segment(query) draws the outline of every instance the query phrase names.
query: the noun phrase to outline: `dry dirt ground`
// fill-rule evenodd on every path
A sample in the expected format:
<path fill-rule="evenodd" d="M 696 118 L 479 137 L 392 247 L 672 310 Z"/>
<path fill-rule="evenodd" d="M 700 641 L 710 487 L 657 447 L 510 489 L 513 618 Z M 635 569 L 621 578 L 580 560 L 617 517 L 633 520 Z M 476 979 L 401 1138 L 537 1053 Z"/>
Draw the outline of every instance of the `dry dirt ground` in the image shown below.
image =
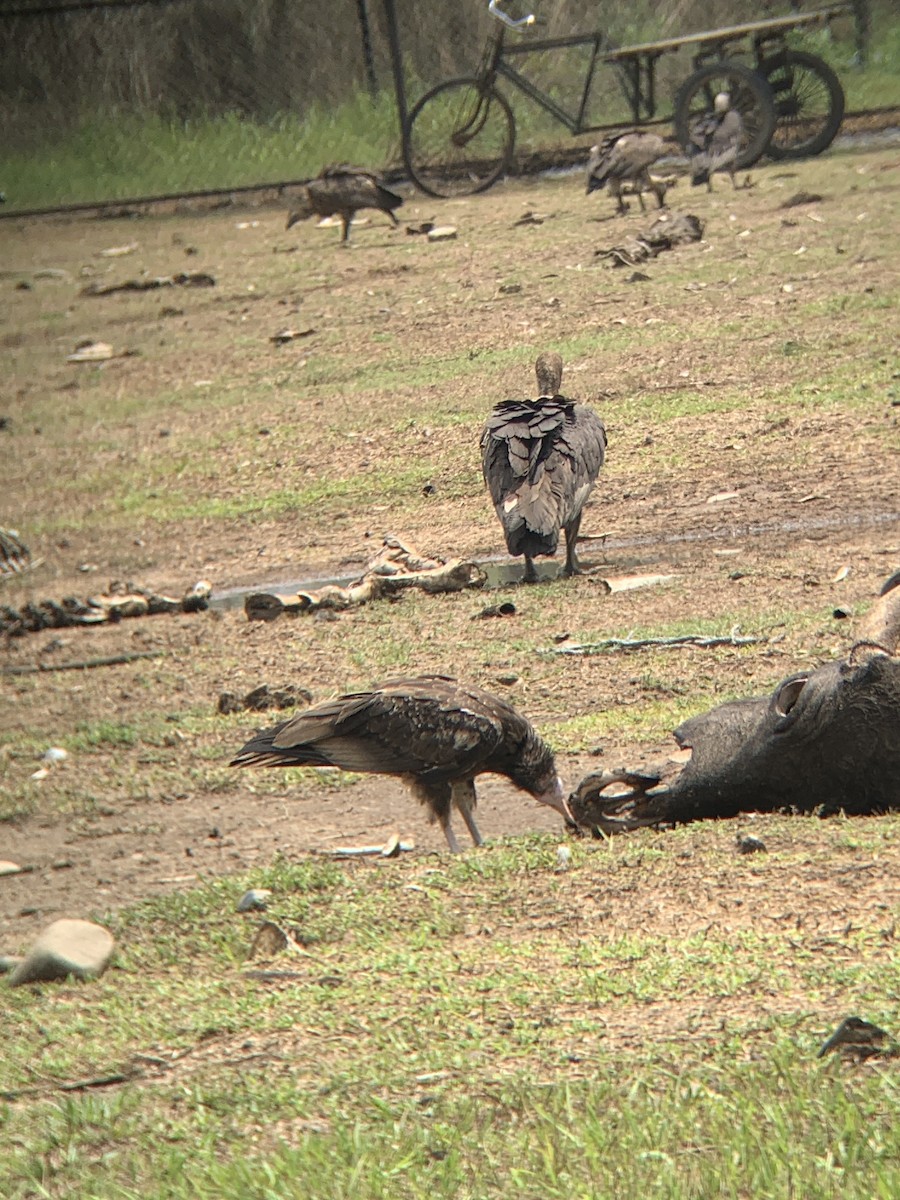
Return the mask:
<path fill-rule="evenodd" d="M 584 197 L 581 177 L 509 182 L 480 197 L 443 203 L 408 194 L 405 224 L 431 219 L 458 226 L 457 240 L 431 244 L 373 214 L 341 249 L 337 230 L 301 225 L 285 234 L 283 209 L 159 214 L 134 220 L 6 222 L 0 229 L 0 337 L 7 361 L 0 412 L 5 484 L 0 525 L 18 528 L 42 565 L 25 577 L 0 585 L 0 603 L 100 593 L 112 578 L 178 594 L 203 577 L 217 590 L 356 572 L 388 531 L 439 555 L 500 555 L 503 539 L 480 485 L 477 432 L 492 402 L 532 390 L 535 351 L 559 347 L 568 362 L 563 391 L 596 405 L 608 426 L 609 461 L 585 517 L 585 558 L 605 577 L 665 573 L 668 583 L 607 596 L 594 577 L 372 606 L 324 619 L 249 624 L 239 608 L 37 633 L 4 641 L 0 665 L 9 668 L 152 650 L 160 656 L 93 670 L 4 676 L 0 706 L 0 854 L 33 869 L 0 881 L 0 947 L 12 949 L 54 915 L 84 915 L 217 874 L 344 843 L 378 842 L 396 829 L 428 852 L 444 842 L 395 780 L 229 771 L 226 760 L 267 716 L 218 716 L 218 694 L 292 682 L 320 698 L 400 672 L 441 669 L 509 694 L 559 748 L 560 770 L 572 787 L 588 768 L 658 758 L 674 723 L 726 697 L 764 692 L 796 668 L 847 651 L 854 622 L 832 616 L 840 604 L 859 614 L 900 559 L 895 278 L 899 154 L 889 149 L 757 169 L 750 188 L 692 192 L 682 181 L 671 202 L 704 218 L 705 239 L 641 267 L 650 280 L 631 283 L 594 254 L 647 224 L 636 209 L 616 220 L 608 197 Z M 685 631 L 727 633 L 736 624 L 764 639 L 749 649 L 654 651 L 574 660 L 546 653 L 564 633 L 576 639 Z M 560 824 L 500 780 L 483 780 L 479 818 L 487 838 Z M 210 272 L 215 287 L 85 297 L 83 285 L 190 269 Z M 130 354 L 98 367 L 65 362 L 80 339 L 97 337 Z M 51 744 L 68 748 L 68 760 L 37 781 L 38 755 Z M 474 620 L 486 603 L 513 599 L 517 614 L 501 620 Z M 847 888 L 823 869 L 810 905 Z M 312 333 L 279 348 L 268 339 L 285 327 Z M 797 192 L 818 193 L 819 200 L 783 208 Z M 516 223 L 529 210 L 542 223 Z"/>

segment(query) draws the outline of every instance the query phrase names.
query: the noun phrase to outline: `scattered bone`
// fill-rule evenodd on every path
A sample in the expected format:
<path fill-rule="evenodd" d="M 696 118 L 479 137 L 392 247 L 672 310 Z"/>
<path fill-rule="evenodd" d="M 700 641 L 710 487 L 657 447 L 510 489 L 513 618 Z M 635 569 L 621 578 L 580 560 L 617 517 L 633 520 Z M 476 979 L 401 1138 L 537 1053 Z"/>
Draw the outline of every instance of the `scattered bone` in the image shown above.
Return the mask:
<path fill-rule="evenodd" d="M 281 345 L 286 344 L 294 340 L 304 339 L 313 335 L 318 331 L 314 328 L 308 328 L 301 330 L 297 330 L 286 328 L 269 337 L 269 341 L 277 345 Z"/>
<path fill-rule="evenodd" d="M 424 558 L 414 549 L 392 536 L 387 536 L 381 551 L 369 564 L 361 578 L 348 586 L 326 585 L 314 591 L 285 595 L 273 593 L 250 593 L 245 600 L 245 612 L 249 620 L 272 620 L 284 613 L 296 614 L 324 609 L 341 610 L 392 595 L 410 588 L 419 588 L 430 594 L 458 591 L 468 588 L 485 586 L 486 575 L 474 562 L 457 559 L 446 562 Z"/>
<path fill-rule="evenodd" d="M 427 240 L 430 242 L 453 240 L 457 238 L 457 228 L 452 226 L 436 226 L 427 232 Z"/>
<path fill-rule="evenodd" d="M 204 272 L 180 272 L 169 276 L 138 278 L 110 284 L 91 283 L 82 288 L 80 295 L 87 296 L 105 296 L 120 292 L 141 292 L 176 286 L 185 287 L 215 287 L 216 281 L 212 275 Z"/>

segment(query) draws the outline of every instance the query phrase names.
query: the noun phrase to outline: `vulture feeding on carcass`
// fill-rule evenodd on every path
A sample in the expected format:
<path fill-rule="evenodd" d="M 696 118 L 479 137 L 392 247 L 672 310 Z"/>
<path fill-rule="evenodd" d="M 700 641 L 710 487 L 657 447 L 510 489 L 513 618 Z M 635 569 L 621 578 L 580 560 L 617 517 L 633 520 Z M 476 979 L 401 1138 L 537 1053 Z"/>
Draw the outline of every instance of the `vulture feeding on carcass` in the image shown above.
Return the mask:
<path fill-rule="evenodd" d="M 627 131 L 606 136 L 599 145 L 592 147 L 587 168 L 587 195 L 608 185 L 610 194 L 616 199 L 619 213 L 623 214 L 628 210 L 621 193 L 622 184 L 629 181 L 637 193 L 642 211 L 646 211 L 642 193 L 644 189 L 654 192 L 660 209 L 664 204 L 666 185 L 661 181 L 651 179 L 649 168 L 668 151 L 663 138 L 655 134 L 638 131 Z"/>
<path fill-rule="evenodd" d="M 286 229 L 290 229 L 295 223 L 315 215 L 322 217 L 337 215 L 341 218 L 343 227 L 341 243 L 348 241 L 350 225 L 354 215 L 359 209 L 372 208 L 385 212 L 396 227 L 399 223 L 393 211 L 403 204 L 403 199 L 386 188 L 377 176 L 363 169 L 347 166 L 326 167 L 318 177 L 300 188 L 287 219 Z"/>
<path fill-rule="evenodd" d="M 564 572 L 567 576 L 578 573 L 576 545 L 583 509 L 604 462 L 607 441 L 603 423 L 590 408 L 559 395 L 564 364 L 558 353 L 541 354 L 535 363 L 539 395 L 536 400 L 508 400 L 497 404 L 484 426 L 481 437 L 483 474 L 511 554 L 525 556 L 525 581 L 536 581 L 534 557 L 555 555 L 561 528 L 566 534 L 566 560 Z"/>
<path fill-rule="evenodd" d="M 721 92 L 715 96 L 713 112 L 699 117 L 690 125 L 690 143 L 687 149 L 691 171 L 691 182 L 696 187 L 706 182 L 708 190 L 712 191 L 712 174 L 716 171 L 728 171 L 733 187 L 737 187 L 735 178 L 737 158 L 744 142 L 744 126 L 740 113 L 732 107 L 729 93 Z"/>
<path fill-rule="evenodd" d="M 408 783 L 416 797 L 428 808 L 431 819 L 440 823 L 452 853 L 460 850 L 450 822 L 454 805 L 460 813 L 476 846 L 483 842 L 472 813 L 476 804 L 475 776 L 495 772 L 570 819 L 552 751 L 527 720 L 502 698 L 438 674 L 391 680 L 369 691 L 343 695 L 318 705 L 256 735 L 238 753 L 229 765 L 274 767 L 307 765 L 398 776 Z"/>

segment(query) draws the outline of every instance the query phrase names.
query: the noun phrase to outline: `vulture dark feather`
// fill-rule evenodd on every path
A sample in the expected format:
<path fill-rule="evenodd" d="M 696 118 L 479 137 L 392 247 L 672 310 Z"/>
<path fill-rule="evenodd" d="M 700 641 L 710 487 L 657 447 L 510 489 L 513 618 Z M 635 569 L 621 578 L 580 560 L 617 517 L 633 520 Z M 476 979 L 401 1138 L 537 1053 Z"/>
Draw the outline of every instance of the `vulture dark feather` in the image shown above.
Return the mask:
<path fill-rule="evenodd" d="M 629 181 L 636 190 L 642 211 L 646 211 L 643 196 L 644 189 L 655 193 L 659 208 L 663 207 L 666 188 L 665 184 L 650 177 L 649 168 L 668 151 L 663 138 L 656 134 L 632 130 L 609 135 L 591 149 L 587 170 L 587 195 L 608 185 L 610 194 L 616 199 L 619 213 L 623 214 L 628 210 L 621 193 L 622 184 Z"/>
<path fill-rule="evenodd" d="M 537 578 L 533 559 L 538 556 L 551 556 L 556 553 L 561 529 L 566 532 L 566 576 L 579 572 L 576 545 L 583 509 L 604 462 L 607 442 L 603 423 L 591 408 L 559 395 L 563 365 L 558 353 L 541 354 L 536 363 L 539 397 L 535 400 L 507 400 L 497 405 L 484 425 L 481 440 L 483 474 L 511 554 L 525 556 L 525 581 L 532 582 Z"/>
<path fill-rule="evenodd" d="M 482 773 L 496 773 L 569 818 L 552 751 L 527 720 L 502 698 L 438 674 L 390 680 L 370 691 L 346 694 L 316 706 L 256 735 L 244 745 L 229 765 L 270 767 L 308 765 L 402 777 L 443 829 L 450 849 L 456 853 L 460 849 L 450 823 L 453 807 L 460 812 L 476 846 L 483 842 L 472 814 L 476 804 L 475 778 Z"/>
<path fill-rule="evenodd" d="M 287 218 L 286 228 L 290 229 L 295 223 L 315 215 L 322 217 L 337 215 L 342 219 L 342 243 L 348 240 L 351 221 L 358 210 L 372 207 L 386 213 L 396 227 L 399 223 L 393 211 L 403 204 L 403 199 L 386 188 L 376 175 L 363 169 L 345 165 L 325 168 L 317 178 L 300 187 Z"/>
<path fill-rule="evenodd" d="M 731 106 L 730 96 L 723 91 L 714 98 L 714 112 L 699 116 L 690 126 L 690 143 L 687 149 L 690 163 L 692 185 L 697 186 L 706 183 L 708 191 L 712 191 L 712 174 L 716 171 L 727 171 L 731 178 L 732 186 L 736 188 L 735 174 L 738 155 L 744 143 L 744 126 L 740 113 Z"/>

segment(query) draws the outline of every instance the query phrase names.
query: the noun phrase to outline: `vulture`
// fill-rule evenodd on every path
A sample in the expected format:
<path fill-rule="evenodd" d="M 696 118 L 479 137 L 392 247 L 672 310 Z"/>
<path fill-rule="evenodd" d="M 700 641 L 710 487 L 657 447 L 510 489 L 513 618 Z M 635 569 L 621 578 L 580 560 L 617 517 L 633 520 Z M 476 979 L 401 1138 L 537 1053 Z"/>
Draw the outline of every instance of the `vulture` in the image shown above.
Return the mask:
<path fill-rule="evenodd" d="M 456 854 L 460 848 L 450 823 L 453 808 L 458 809 L 476 846 L 483 842 L 473 814 L 476 803 L 475 776 L 486 772 L 504 775 L 517 787 L 570 819 L 552 751 L 527 720 L 503 699 L 440 674 L 390 680 L 369 691 L 345 694 L 304 711 L 250 739 L 231 762 L 230 766 L 294 766 L 307 765 L 397 776 L 405 780 L 443 830 L 450 850 Z"/>
<path fill-rule="evenodd" d="M 576 543 L 583 509 L 604 461 L 607 442 L 604 425 L 591 408 L 559 395 L 564 364 L 556 352 L 539 355 L 536 368 L 539 397 L 535 400 L 508 400 L 497 404 L 482 429 L 481 440 L 483 475 L 505 535 L 508 552 L 525 557 L 525 582 L 535 582 L 536 576 L 534 557 L 555 555 L 561 528 L 566 533 L 566 576 L 578 573 Z"/>
<path fill-rule="evenodd" d="M 296 223 L 313 215 L 323 217 L 336 214 L 341 217 L 343 228 L 341 242 L 348 242 L 350 224 L 356 211 L 366 208 L 374 208 L 386 213 L 396 227 L 399 223 L 393 211 L 403 204 L 403 198 L 385 188 L 377 176 L 363 169 L 344 165 L 325 168 L 318 177 L 301 187 L 294 206 L 288 215 L 285 229 L 289 229 Z"/>
<path fill-rule="evenodd" d="M 716 171 L 727 171 L 730 175 L 733 187 L 737 187 L 735 179 L 737 159 L 744 142 L 744 125 L 739 112 L 731 107 L 731 101 L 728 93 L 722 92 L 715 96 L 713 112 L 698 117 L 690 126 L 690 143 L 687 149 L 690 163 L 692 184 L 696 186 L 706 183 L 708 191 L 712 191 L 712 174 Z"/>
<path fill-rule="evenodd" d="M 619 214 L 623 214 L 628 210 L 621 196 L 621 185 L 627 181 L 635 187 L 642 211 L 646 211 L 642 193 L 645 188 L 655 193 L 659 208 L 664 206 L 665 184 L 651 179 L 648 168 L 668 151 L 664 139 L 657 134 L 632 130 L 609 135 L 591 149 L 587 170 L 587 194 L 609 185 L 610 194 L 617 200 Z"/>

